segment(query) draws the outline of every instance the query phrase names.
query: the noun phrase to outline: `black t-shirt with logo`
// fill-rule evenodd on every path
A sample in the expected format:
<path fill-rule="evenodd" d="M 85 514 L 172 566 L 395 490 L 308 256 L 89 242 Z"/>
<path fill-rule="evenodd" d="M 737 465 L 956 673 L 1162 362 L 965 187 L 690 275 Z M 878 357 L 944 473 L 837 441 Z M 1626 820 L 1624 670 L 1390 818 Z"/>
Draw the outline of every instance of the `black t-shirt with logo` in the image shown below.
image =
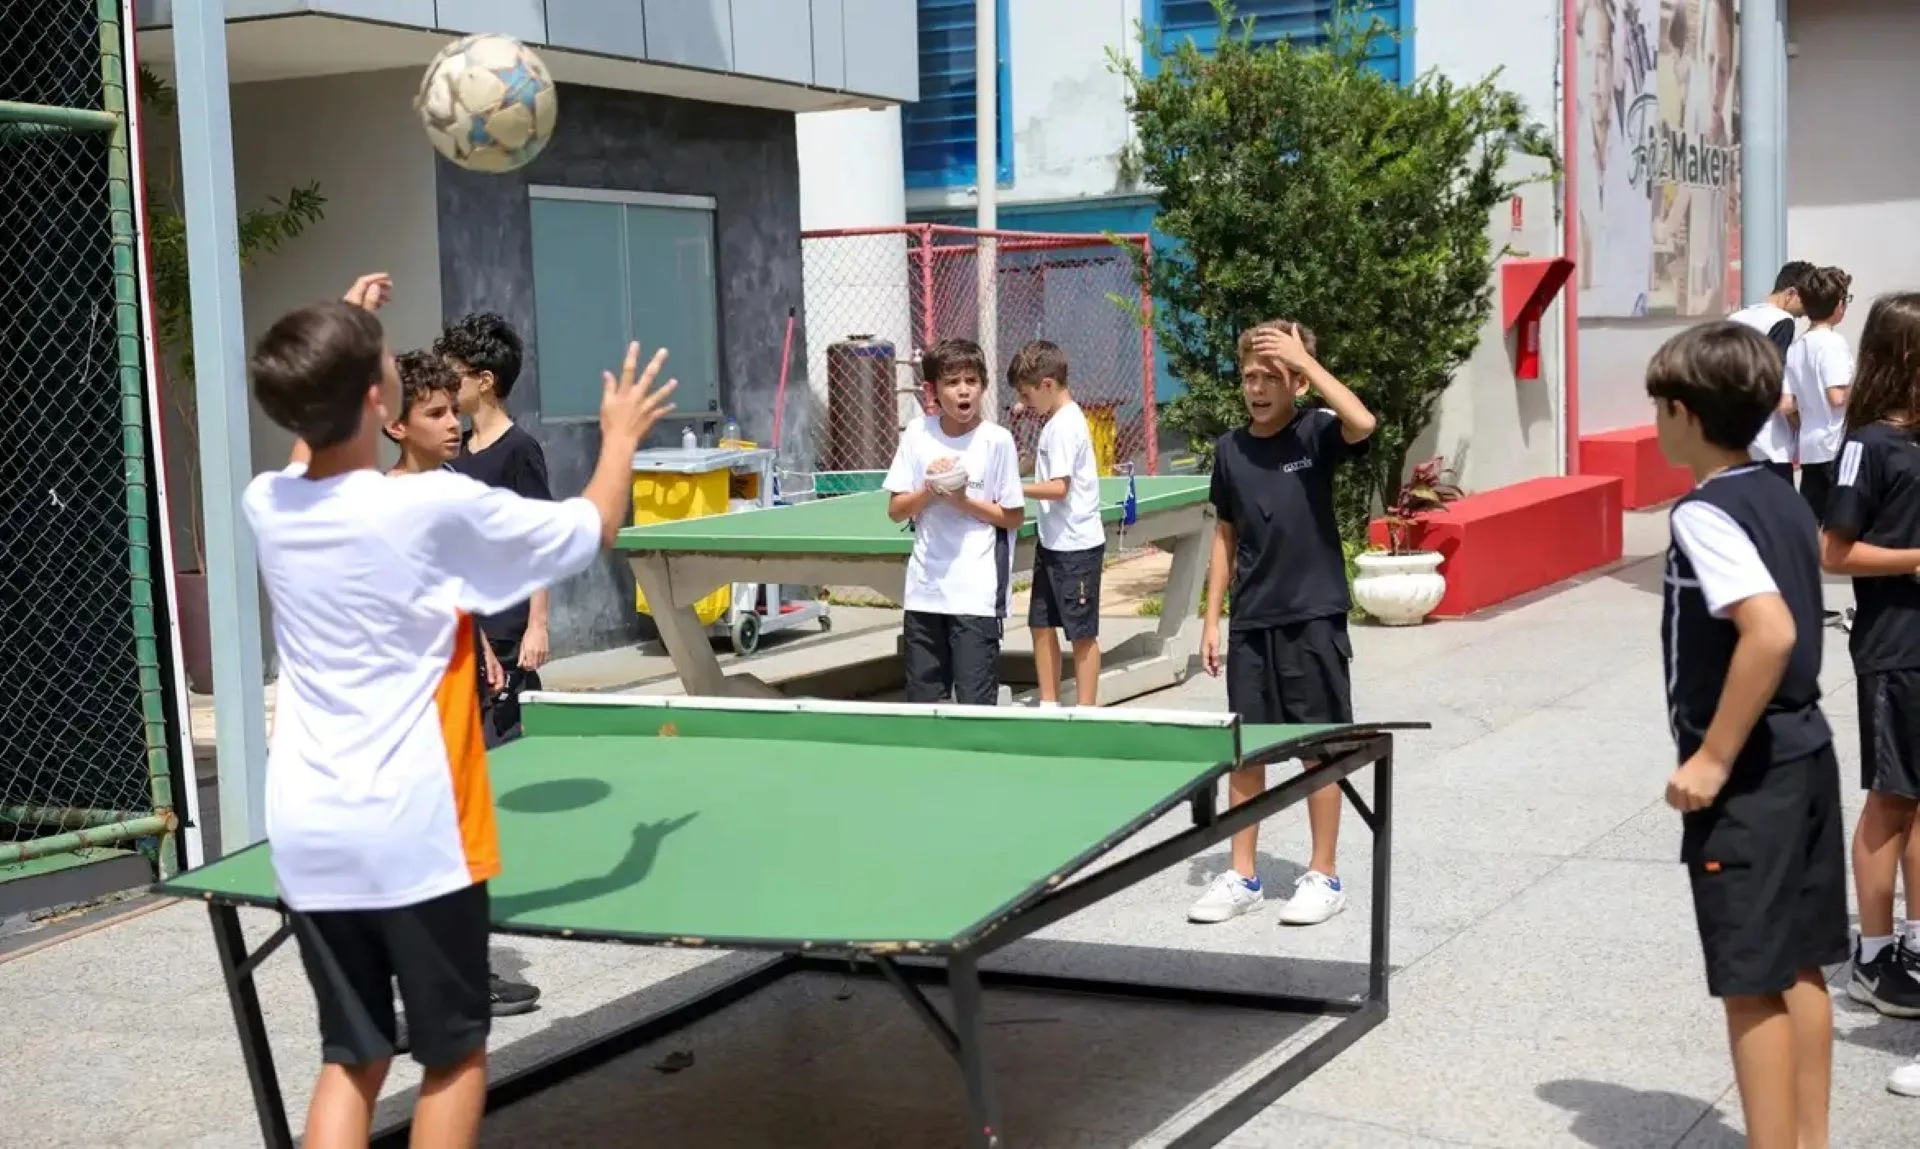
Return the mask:
<path fill-rule="evenodd" d="M 1873 423 L 1848 435 L 1834 466 L 1834 483 L 1825 513 L 1825 527 L 1840 536 L 1888 549 L 1920 549 L 1920 446 L 1914 430 Z M 1911 574 L 1853 578 L 1857 611 L 1851 628 L 1850 647 L 1857 672 L 1875 672 L 1920 667 L 1920 582 Z"/>
<path fill-rule="evenodd" d="M 1338 417 L 1325 408 L 1302 409 L 1276 434 L 1262 437 L 1243 427 L 1226 433 L 1216 443 L 1210 498 L 1220 520 L 1235 528 L 1236 549 L 1230 625 L 1236 631 L 1272 628 L 1319 618 L 1345 615 L 1351 607 L 1333 497 L 1334 470 L 1343 461 L 1366 454 L 1369 442 L 1346 443 Z"/>
<path fill-rule="evenodd" d="M 460 452 L 450 465 L 453 469 L 489 486 L 507 489 L 523 497 L 552 501 L 544 453 L 538 441 L 515 423 L 493 443 L 477 450 L 473 449 L 470 432 L 463 440 Z M 516 641 L 524 636 L 529 620 L 529 603 L 524 601 L 498 614 L 483 617 L 481 623 L 486 634 L 495 640 Z"/>

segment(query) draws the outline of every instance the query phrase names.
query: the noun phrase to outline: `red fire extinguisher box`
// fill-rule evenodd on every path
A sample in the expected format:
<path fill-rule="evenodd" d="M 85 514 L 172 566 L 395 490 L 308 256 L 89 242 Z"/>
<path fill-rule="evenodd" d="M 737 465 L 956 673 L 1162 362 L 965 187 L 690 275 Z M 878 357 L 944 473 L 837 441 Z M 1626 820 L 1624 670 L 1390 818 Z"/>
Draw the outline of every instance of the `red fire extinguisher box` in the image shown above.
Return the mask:
<path fill-rule="evenodd" d="M 1515 378 L 1522 380 L 1537 380 L 1540 375 L 1540 327 L 1542 316 L 1570 277 L 1574 267 L 1573 261 L 1563 257 L 1510 259 L 1501 264 L 1503 326 L 1514 334 Z"/>

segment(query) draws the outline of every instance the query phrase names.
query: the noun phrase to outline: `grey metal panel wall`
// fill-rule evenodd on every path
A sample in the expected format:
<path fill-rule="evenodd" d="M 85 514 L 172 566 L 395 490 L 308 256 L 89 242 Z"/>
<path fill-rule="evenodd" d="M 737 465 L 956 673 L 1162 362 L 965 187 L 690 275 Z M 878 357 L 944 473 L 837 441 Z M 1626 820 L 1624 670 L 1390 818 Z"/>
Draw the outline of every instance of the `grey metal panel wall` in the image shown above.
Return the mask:
<path fill-rule="evenodd" d="M 733 69 L 742 74 L 770 78 L 804 85 L 817 83 L 813 55 L 812 20 L 808 4 L 799 0 L 731 0 L 734 52 Z"/>
<path fill-rule="evenodd" d="M 913 102 L 919 97 L 917 4 L 912 0 L 842 0 L 845 53 L 845 90 L 882 96 Z"/>
<path fill-rule="evenodd" d="M 543 0 L 436 0 L 436 25 L 440 28 L 461 33 L 492 33 L 509 35 L 534 44 L 547 42 L 547 17 Z"/>
<path fill-rule="evenodd" d="M 721 71 L 733 71 L 734 50 L 732 13 L 729 0 L 642 0 L 646 24 L 648 60 Z"/>
<path fill-rule="evenodd" d="M 788 308 L 802 305 L 797 145 L 791 113 L 565 85 L 560 95 L 562 127 L 529 168 L 505 175 L 474 174 L 436 160 L 443 309 L 450 319 L 478 309 L 503 313 L 528 340 L 527 363 L 511 397 L 511 409 L 546 449 L 553 490 L 562 496 L 581 490 L 598 455 L 597 423 L 541 423 L 541 354 L 535 334 L 532 234 L 528 184 L 617 189 L 715 198 L 721 399 L 749 439 L 768 442 Z M 634 610 L 633 583 L 624 561 L 612 556 L 553 591 L 552 642 L 557 655 L 604 648 L 641 636 L 645 625 Z M 803 403 L 786 412 L 783 435 L 800 443 L 806 411 Z M 623 349 L 609 346 L 602 353 L 611 367 Z M 804 329 L 796 332 L 796 346 L 805 347 Z"/>
<path fill-rule="evenodd" d="M 846 79 L 846 45 L 844 36 L 842 0 L 811 0 L 814 82 L 817 86 L 834 89 L 844 88 Z"/>
<path fill-rule="evenodd" d="M 646 23 L 641 5 L 633 0 L 614 2 L 607 0 L 546 0 L 548 43 L 555 46 L 635 59 L 647 59 Z"/>

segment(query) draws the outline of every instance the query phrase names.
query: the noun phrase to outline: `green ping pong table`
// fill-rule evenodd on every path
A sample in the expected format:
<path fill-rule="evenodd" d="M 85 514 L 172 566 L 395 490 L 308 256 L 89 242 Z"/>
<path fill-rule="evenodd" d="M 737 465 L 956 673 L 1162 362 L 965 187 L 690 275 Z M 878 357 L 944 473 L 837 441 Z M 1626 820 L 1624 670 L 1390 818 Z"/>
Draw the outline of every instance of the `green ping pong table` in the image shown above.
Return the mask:
<path fill-rule="evenodd" d="M 626 554 L 687 695 L 778 698 L 791 694 L 843 698 L 878 693 L 900 682 L 898 654 L 841 666 L 806 680 L 773 687 L 750 673 L 726 674 L 693 607 L 704 597 L 726 584 L 868 587 L 897 603 L 903 599 L 906 561 L 914 543 L 909 525 L 888 520 L 886 492 L 854 485 L 848 493 L 788 505 L 626 528 L 615 545 Z M 1100 682 L 1101 702 L 1110 704 L 1182 682 L 1192 673 L 1200 636 L 1198 609 L 1209 555 L 1213 520 L 1206 477 L 1164 476 L 1136 478 L 1135 523 L 1123 523 L 1128 479 L 1102 479 L 1101 496 L 1110 556 L 1125 543 L 1153 543 L 1171 552 L 1172 564 L 1156 630 L 1123 641 L 1104 653 Z M 1014 570 L 1021 573 L 1032 568 L 1036 532 L 1035 509 L 1031 504 L 1015 548 Z M 1002 660 L 1002 682 L 1035 683 L 1031 658 Z M 1062 703 L 1073 702 L 1073 684 L 1062 682 Z"/>
<path fill-rule="evenodd" d="M 779 956 L 695 999 L 494 1082 L 488 1108 L 499 1108 L 656 1040 L 792 973 L 860 973 L 887 980 L 957 1061 L 964 1080 L 972 1145 L 1007 1146 L 983 1058 L 982 987 L 1104 996 L 1338 1017 L 1335 1025 L 1203 1121 L 1180 1143 L 1212 1146 L 1386 1018 L 1393 734 L 1399 726 L 1243 726 L 1233 714 L 1094 709 L 1023 710 L 868 703 L 538 694 L 526 695 L 525 736 L 492 756 L 504 872 L 490 889 L 495 929 L 501 933 L 647 945 L 758 950 Z M 1167 869 L 1329 785 L 1337 785 L 1373 832 L 1370 951 L 1365 995 L 1334 1000 L 982 969 L 981 958 Z M 252 974 L 299 923 L 278 902 L 268 844 L 256 845 L 158 885 L 158 893 L 206 900 L 264 1139 L 274 1149 L 293 1145 Z M 1296 760 L 1312 765 L 1235 808 L 1217 807 L 1217 781 L 1232 768 Z M 236 907 L 282 909 L 280 930 L 249 953 Z M 1122 854 L 1119 847 L 1167 813 L 1190 806 L 1192 827 Z M 952 1009 L 945 1015 L 921 992 L 926 983 L 945 983 Z M 1372 797 L 1364 800 L 1348 776 L 1373 764 Z M 404 1127 L 383 1132 L 381 1144 L 405 1144 Z"/>

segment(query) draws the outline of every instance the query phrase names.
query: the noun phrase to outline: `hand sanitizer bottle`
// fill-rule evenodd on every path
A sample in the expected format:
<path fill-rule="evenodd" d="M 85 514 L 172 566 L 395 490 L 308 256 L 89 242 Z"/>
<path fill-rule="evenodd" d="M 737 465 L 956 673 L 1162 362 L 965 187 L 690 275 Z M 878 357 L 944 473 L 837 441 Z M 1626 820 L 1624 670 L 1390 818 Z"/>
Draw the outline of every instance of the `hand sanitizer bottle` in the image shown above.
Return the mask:
<path fill-rule="evenodd" d="M 728 443 L 737 442 L 740 437 L 739 427 L 736 420 L 732 417 L 728 417 L 724 423 L 722 435 L 722 443 Z"/>
<path fill-rule="evenodd" d="M 690 451 L 697 449 L 698 443 L 695 431 L 691 423 L 686 423 L 683 428 L 680 445 L 683 450 Z"/>

